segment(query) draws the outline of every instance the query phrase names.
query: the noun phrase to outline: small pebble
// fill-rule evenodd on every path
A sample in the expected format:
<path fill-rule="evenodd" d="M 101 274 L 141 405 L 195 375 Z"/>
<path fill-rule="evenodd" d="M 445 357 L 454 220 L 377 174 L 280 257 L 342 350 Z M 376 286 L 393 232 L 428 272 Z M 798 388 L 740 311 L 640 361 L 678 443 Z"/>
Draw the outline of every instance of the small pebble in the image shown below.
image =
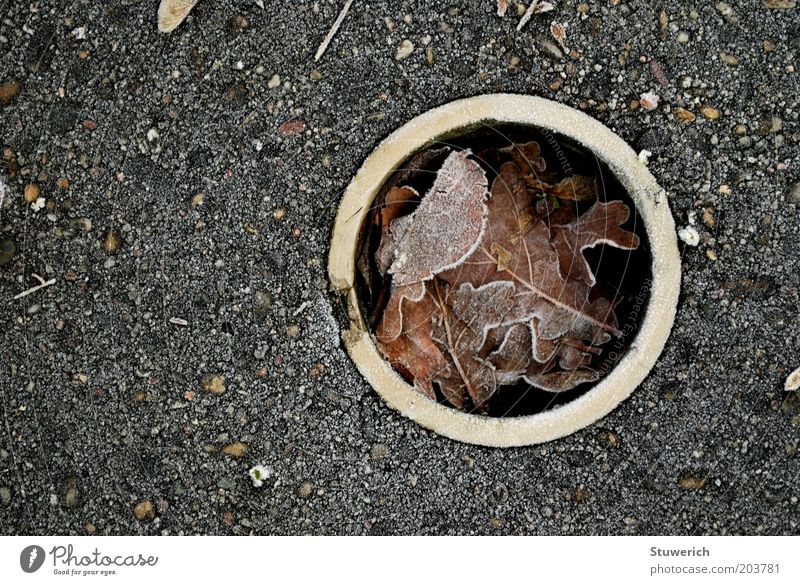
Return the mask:
<path fill-rule="evenodd" d="M 388 447 L 384 444 L 378 443 L 372 447 L 370 452 L 370 456 L 372 460 L 379 460 L 384 458 L 388 455 L 389 451 Z"/>
<path fill-rule="evenodd" d="M 298 489 L 298 496 L 302 498 L 308 498 L 312 494 L 313 488 L 312 484 L 309 482 L 304 482 Z"/>
<path fill-rule="evenodd" d="M 285 122 L 279 126 L 278 131 L 282 136 L 292 136 L 300 134 L 304 132 L 306 128 L 305 122 L 299 118 L 294 120 L 290 120 Z"/>
<path fill-rule="evenodd" d="M 702 489 L 707 483 L 708 479 L 704 477 L 684 476 L 679 479 L 679 485 L 684 489 L 689 490 L 693 490 Z"/>
<path fill-rule="evenodd" d="M 795 391 L 800 389 L 800 366 L 788 376 L 785 382 L 785 391 Z"/>
<path fill-rule="evenodd" d="M 720 112 L 716 108 L 706 105 L 705 105 L 700 108 L 700 113 L 705 117 L 710 120 L 717 120 L 720 116 Z"/>
<path fill-rule="evenodd" d="M 395 55 L 395 59 L 399 61 L 405 59 L 411 55 L 414 49 L 414 44 L 410 40 L 406 39 L 401 42 Z"/>
<path fill-rule="evenodd" d="M 226 391 L 226 384 L 224 375 L 215 375 L 209 374 L 204 376 L 201 382 L 202 387 L 207 391 L 213 393 L 211 394 L 220 395 Z"/>
<path fill-rule="evenodd" d="M 24 192 L 24 200 L 27 205 L 36 201 L 37 201 L 40 195 L 40 188 L 36 183 L 31 183 L 26 186 Z"/>
<path fill-rule="evenodd" d="M 689 225 L 678 230 L 678 235 L 681 240 L 690 246 L 696 246 L 700 243 L 700 238 L 699 234 L 693 226 Z"/>
<path fill-rule="evenodd" d="M 2 240 L 0 243 L 0 266 L 6 265 L 11 261 L 15 254 L 16 248 L 14 242 L 10 240 Z"/>
<path fill-rule="evenodd" d="M 659 101 L 659 96 L 651 92 L 641 93 L 639 102 L 642 107 L 647 110 L 651 110 L 655 109 L 658 105 Z"/>
<path fill-rule="evenodd" d="M 9 83 L 0 84 L 0 101 L 4 106 L 9 104 L 14 97 L 19 93 L 21 89 L 21 84 L 14 82 L 7 82 Z"/>
<path fill-rule="evenodd" d="M 793 185 L 789 190 L 787 197 L 789 202 L 800 206 L 800 182 Z M 2 244 L 0 244 L 0 264 L 2 264 Z"/>
<path fill-rule="evenodd" d="M 222 449 L 223 453 L 231 457 L 236 458 L 242 458 L 246 453 L 248 449 L 248 445 L 244 443 L 240 442 L 236 442 L 227 445 Z"/>
<path fill-rule="evenodd" d="M 121 244 L 121 237 L 118 231 L 113 228 L 108 228 L 105 233 L 103 243 L 103 247 L 107 254 L 111 255 L 116 254 Z"/>
<path fill-rule="evenodd" d="M 152 520 L 155 518 L 155 514 L 152 502 L 148 500 L 139 503 L 135 506 L 133 511 L 136 518 L 141 521 L 148 520 Z"/>
<path fill-rule="evenodd" d="M 739 59 L 735 56 L 731 54 L 725 52 L 721 52 L 719 56 L 722 61 L 727 65 L 734 67 L 739 65 Z"/>
<path fill-rule="evenodd" d="M 680 120 L 684 122 L 691 122 L 695 120 L 695 115 L 691 112 L 681 107 L 673 108 L 673 114 Z"/>

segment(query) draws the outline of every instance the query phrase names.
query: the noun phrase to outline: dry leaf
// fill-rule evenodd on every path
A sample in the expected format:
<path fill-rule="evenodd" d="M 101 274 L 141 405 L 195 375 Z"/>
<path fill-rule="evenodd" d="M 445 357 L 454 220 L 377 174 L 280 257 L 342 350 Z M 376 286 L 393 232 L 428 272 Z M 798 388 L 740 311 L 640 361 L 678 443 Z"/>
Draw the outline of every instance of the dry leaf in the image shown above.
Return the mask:
<path fill-rule="evenodd" d="M 517 31 L 519 31 L 526 25 L 533 15 L 548 12 L 553 10 L 555 6 L 550 2 L 538 0 L 531 0 L 531 3 L 517 25 Z"/>
<path fill-rule="evenodd" d="M 397 241 L 393 262 L 388 271 L 394 278 L 394 283 L 399 286 L 429 279 L 440 272 L 457 265 L 475 249 L 485 228 L 486 212 L 487 181 L 485 171 L 474 161 L 469 158 L 471 151 L 465 150 L 451 153 L 443 164 L 432 187 L 413 214 L 410 221 Z"/>
<path fill-rule="evenodd" d="M 567 25 L 553 21 L 550 26 L 550 32 L 554 38 L 565 52 L 565 53 L 569 53 L 569 49 L 567 47 L 565 43 L 566 39 L 566 33 Z"/>
<path fill-rule="evenodd" d="M 173 31 L 186 17 L 199 0 L 161 0 L 158 11 L 158 27 L 161 32 L 167 33 Z"/>
<path fill-rule="evenodd" d="M 497 0 L 497 15 L 501 17 L 503 17 L 507 11 L 508 7 L 508 0 Z"/>
<path fill-rule="evenodd" d="M 553 245 L 558 254 L 562 274 L 578 279 L 592 287 L 595 283 L 595 278 L 583 254 L 583 250 L 602 243 L 626 250 L 632 250 L 639 247 L 639 236 L 620 228 L 628 219 L 630 212 L 626 204 L 620 201 L 613 201 L 608 203 L 597 202 L 576 220 L 568 225 L 553 227 Z"/>
<path fill-rule="evenodd" d="M 549 392 L 561 392 L 598 379 L 600 375 L 593 362 L 613 335 L 620 335 L 613 301 L 595 286 L 597 280 L 582 252 L 603 243 L 631 251 L 639 246 L 638 236 L 621 228 L 631 213 L 623 201 L 599 202 L 595 177 L 574 175 L 567 178 L 548 171 L 538 143 L 530 142 L 497 150 L 499 156 L 512 159 L 500 165 L 487 202 L 487 174 L 467 150 L 450 153 L 441 165 L 431 189 L 421 198 L 411 185 L 392 185 L 386 192 L 385 205 L 374 214 L 381 240 L 373 260 L 391 287 L 375 334 L 383 355 L 428 398 L 440 396 L 455 408 L 486 411 L 499 389 L 524 382 Z M 543 173 L 552 183 L 536 178 Z"/>

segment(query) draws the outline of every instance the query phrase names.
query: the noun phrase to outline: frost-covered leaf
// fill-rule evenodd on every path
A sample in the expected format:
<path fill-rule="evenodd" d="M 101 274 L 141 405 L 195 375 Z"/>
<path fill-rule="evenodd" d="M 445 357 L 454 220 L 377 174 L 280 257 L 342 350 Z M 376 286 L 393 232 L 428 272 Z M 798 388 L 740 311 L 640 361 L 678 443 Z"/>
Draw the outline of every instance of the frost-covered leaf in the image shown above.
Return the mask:
<path fill-rule="evenodd" d="M 412 213 L 412 205 L 398 212 L 397 207 L 418 196 L 415 190 L 394 184 L 387 190 L 385 207 L 378 212 L 381 240 L 373 260 L 392 287 L 375 334 L 383 353 L 426 397 L 443 399 L 458 409 L 486 411 L 499 390 L 510 392 L 517 384 L 529 384 L 548 392 L 563 392 L 600 377 L 593 363 L 613 334 L 619 335 L 614 298 L 596 280 L 582 252 L 587 248 L 606 243 L 625 250 L 639 247 L 638 236 L 621 228 L 631 214 L 623 201 L 599 202 L 595 178 L 577 175 L 567 177 L 548 170 L 538 142 L 530 142 L 480 154 L 490 166 L 501 165 L 486 202 L 486 173 L 467 151 L 455 151 L 446 157 L 432 187 Z"/>
<path fill-rule="evenodd" d="M 543 221 L 537 220 L 517 168 L 513 163 L 505 163 L 493 184 L 491 199 L 488 204 L 488 227 L 479 248 L 458 267 L 442 273 L 440 277 L 460 292 L 467 291 L 457 286 L 466 283 L 481 287 L 498 280 L 512 282 L 514 291 L 511 295 L 507 286 L 500 292 L 505 295 L 502 307 L 515 315 L 520 306 L 529 309 L 529 318 L 539 315 L 544 338 L 554 339 L 571 333 L 578 338 L 593 342 L 609 339 L 608 333 L 618 333 L 611 304 L 605 299 L 588 300 L 590 287 L 581 282 L 561 277 L 560 260 L 550 241 L 550 231 Z M 461 316 L 467 322 L 478 316 Z"/>
<path fill-rule="evenodd" d="M 585 249 L 603 244 L 627 250 L 637 249 L 640 241 L 637 235 L 620 228 L 629 219 L 630 211 L 623 201 L 612 201 L 607 203 L 597 202 L 573 222 L 565 226 L 553 226 L 553 246 L 558 255 L 562 274 L 582 281 L 591 287 L 597 282 L 588 263 L 583 255 Z"/>
<path fill-rule="evenodd" d="M 411 305 L 423 299 L 426 291 L 424 283 L 419 282 L 409 285 L 393 286 L 391 295 L 387 305 L 384 310 L 382 319 L 376 332 L 378 339 L 384 342 L 392 341 L 401 335 L 403 331 L 403 311 L 406 305 Z"/>
<path fill-rule="evenodd" d="M 411 216 L 410 222 L 397 241 L 393 262 L 388 271 L 394 278 L 394 283 L 400 285 L 429 280 L 436 274 L 457 265 L 477 247 L 485 228 L 486 214 L 487 179 L 484 171 L 477 162 L 469 158 L 472 151 L 464 150 L 451 153 L 444 162 L 431 189 Z"/>
<path fill-rule="evenodd" d="M 530 175 L 535 176 L 546 169 L 546 161 L 541 155 L 541 147 L 536 141 L 520 144 L 516 144 L 500 149 L 500 151 L 511 155 L 513 161 L 517 166 L 521 173 L 526 176 Z"/>
<path fill-rule="evenodd" d="M 448 368 L 449 363 L 432 339 L 432 323 L 440 310 L 430 294 L 426 294 L 423 282 L 394 290 L 377 332 L 378 339 L 382 341 L 382 349 L 392 365 L 411 374 L 417 388 L 430 398 L 435 398 L 431 382 Z"/>

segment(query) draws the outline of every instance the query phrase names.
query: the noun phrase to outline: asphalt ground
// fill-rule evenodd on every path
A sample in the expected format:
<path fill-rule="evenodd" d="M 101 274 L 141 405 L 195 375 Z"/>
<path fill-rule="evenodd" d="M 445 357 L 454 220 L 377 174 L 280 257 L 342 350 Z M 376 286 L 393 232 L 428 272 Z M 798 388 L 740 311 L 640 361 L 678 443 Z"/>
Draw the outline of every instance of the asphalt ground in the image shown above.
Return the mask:
<path fill-rule="evenodd" d="M 797 534 L 800 400 L 782 389 L 785 377 L 800 364 L 800 139 L 797 65 L 800 13 L 796 7 L 772 8 L 762 2 L 590 2 L 584 15 L 568 1 L 516 32 L 516 6 L 500 19 L 491 0 L 432 2 L 356 1 L 321 61 L 312 56 L 341 8 L 341 2 L 201 1 L 181 27 L 167 36 L 156 30 L 156 1 L 0 1 L 0 84 L 19 83 L 0 105 L 1 176 L 8 189 L 0 210 L 0 423 L 0 531 L 5 534 L 735 534 Z M 700 245 L 682 245 L 683 285 L 675 326 L 661 358 L 646 381 L 614 412 L 587 429 L 546 445 L 503 450 L 470 446 L 434 435 L 388 408 L 360 376 L 339 342 L 345 311 L 329 290 L 325 268 L 330 234 L 340 195 L 365 157 L 392 130 L 427 109 L 460 97 L 500 91 L 538 95 L 578 108 L 609 126 L 637 150 L 650 150 L 650 170 L 665 189 L 678 226 L 694 225 Z M 567 24 L 566 54 L 548 32 L 552 20 Z M 260 463 L 272 473 L 263 486 L 255 488 L 247 471 Z M 36 182 L 45 201 L 25 205 L 25 187 Z M 660 96 L 654 110 L 635 103 L 647 92 Z M 21 298 L 13 297 L 39 283 L 33 274 L 53 283 Z M 414 45 L 409 55 L 396 59 L 405 39 Z"/>

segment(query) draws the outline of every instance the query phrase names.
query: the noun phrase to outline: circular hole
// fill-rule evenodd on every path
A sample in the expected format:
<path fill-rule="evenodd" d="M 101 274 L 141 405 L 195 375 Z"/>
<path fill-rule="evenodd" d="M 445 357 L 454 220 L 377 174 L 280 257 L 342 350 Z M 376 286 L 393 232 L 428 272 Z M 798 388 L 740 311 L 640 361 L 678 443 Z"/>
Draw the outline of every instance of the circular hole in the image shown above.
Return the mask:
<path fill-rule="evenodd" d="M 635 390 L 653 367 L 666 342 L 674 320 L 680 288 L 680 263 L 675 226 L 665 193 L 636 154 L 619 136 L 582 112 L 542 98 L 511 94 L 488 94 L 455 101 L 422 113 L 396 130 L 373 150 L 347 187 L 338 209 L 327 267 L 332 289 L 342 295 L 342 307 L 346 307 L 348 323 L 342 335 L 345 348 L 365 379 L 391 407 L 437 433 L 467 443 L 503 447 L 528 445 L 557 439 L 588 426 L 612 411 Z M 603 181 L 598 197 L 603 203 L 624 202 L 634 213 L 621 227 L 639 236 L 640 246 L 632 253 L 603 246 L 583 251 L 592 270 L 624 292 L 616 306 L 618 327 L 625 332 L 620 350 L 610 357 L 595 381 L 543 399 L 541 391 L 522 388 L 523 400 L 513 397 L 509 404 L 499 400 L 479 416 L 471 406 L 465 412 L 444 404 L 443 395 L 422 396 L 380 352 L 375 335 L 386 301 L 378 298 L 381 288 L 363 268 L 364 249 L 376 250 L 370 223 L 386 198 L 386 188 L 419 153 L 442 144 L 450 145 L 451 153 L 467 146 L 477 154 L 483 143 L 521 142 L 538 136 L 546 150 L 552 138 L 572 168 L 589 169 Z M 426 179 L 420 176 L 417 189 L 424 194 L 434 184 L 436 168 L 431 168 Z M 485 171 L 487 188 L 498 166 L 490 164 Z M 458 233 L 444 231 L 452 236 L 453 241 L 458 240 Z"/>
<path fill-rule="evenodd" d="M 381 186 L 358 234 L 356 283 L 357 298 L 379 351 L 409 384 L 438 403 L 473 414 L 503 417 L 535 414 L 561 406 L 585 394 L 613 369 L 635 339 L 649 300 L 652 258 L 644 223 L 632 199 L 608 166 L 587 150 L 565 136 L 518 124 L 497 124 L 454 130 L 446 137 L 408 156 Z M 547 228 L 551 239 L 581 230 L 590 247 L 562 252 L 558 301 L 575 294 L 588 293 L 574 312 L 542 310 L 540 295 L 530 295 L 531 284 L 538 288 L 554 274 L 535 275 L 531 272 L 516 281 L 499 265 L 489 281 L 513 283 L 517 295 L 529 295 L 530 318 L 520 321 L 518 307 L 501 311 L 503 322 L 490 329 L 484 345 L 478 348 L 446 339 L 444 319 L 463 334 L 465 327 L 448 300 L 456 296 L 452 278 L 442 279 L 437 274 L 425 282 L 427 298 L 419 301 L 430 308 L 432 346 L 414 343 L 425 323 L 387 342 L 378 335 L 388 305 L 395 303 L 392 270 L 386 271 L 386 241 L 395 238 L 390 222 L 423 216 L 428 209 L 417 212 L 423 197 L 430 193 L 448 156 L 466 150 L 485 176 L 488 193 L 504 187 L 508 172 L 516 173 L 525 182 L 525 191 L 514 198 L 514 208 L 490 205 L 483 238 L 502 229 L 500 224 L 528 204 L 535 215 L 528 220 L 527 232 L 539 222 Z M 538 328 L 566 329 L 562 335 L 551 337 L 553 354 L 544 357 L 544 365 L 534 359 L 526 370 L 545 374 L 523 375 L 517 356 L 512 367 L 499 367 L 497 355 L 504 340 L 518 335 L 510 328 L 528 327 L 533 315 Z M 583 317 L 603 301 L 610 307 L 606 323 L 617 331 L 601 342 L 593 329 L 587 337 L 576 334 L 576 328 L 585 324 Z M 554 257 L 552 243 L 529 237 L 531 242 L 548 245 L 547 249 L 527 251 L 523 244 L 513 249 L 515 264 Z M 585 259 L 595 283 L 585 283 L 586 274 L 569 268 Z M 602 210 L 618 210 L 623 205 L 627 219 L 620 224 Z M 482 276 L 466 279 L 475 290 L 488 283 Z M 463 263 L 468 264 L 487 255 L 479 247 Z M 625 249 L 627 237 L 637 240 L 635 249 Z M 407 311 L 414 311 L 412 299 L 401 300 Z M 398 188 L 409 194 L 408 187 L 421 196 L 405 195 L 398 198 Z M 471 309 L 467 313 L 475 320 L 482 313 Z M 438 211 L 458 213 L 458 207 Z M 430 372 L 430 362 L 437 364 L 437 371 Z M 397 257 L 403 245 L 398 243 L 394 253 Z M 605 219 L 600 226 L 589 218 Z M 561 327 L 556 320 L 572 319 Z M 572 183 L 560 183 L 569 177 Z"/>

